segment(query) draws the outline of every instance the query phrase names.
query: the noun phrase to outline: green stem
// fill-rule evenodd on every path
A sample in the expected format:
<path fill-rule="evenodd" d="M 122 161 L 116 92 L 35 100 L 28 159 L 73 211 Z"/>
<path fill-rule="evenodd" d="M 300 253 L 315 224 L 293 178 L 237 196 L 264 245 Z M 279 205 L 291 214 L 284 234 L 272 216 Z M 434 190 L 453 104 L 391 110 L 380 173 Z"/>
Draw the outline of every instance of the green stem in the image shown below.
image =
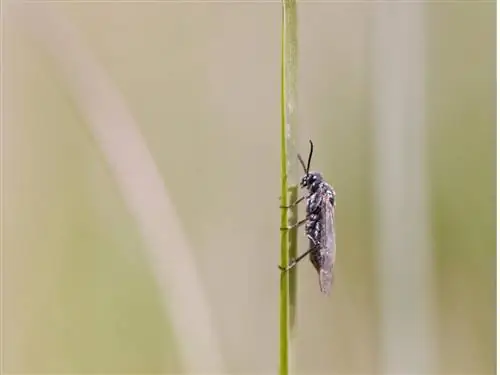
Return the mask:
<path fill-rule="evenodd" d="M 282 19 L 282 53 L 281 76 L 281 206 L 284 207 L 288 206 L 287 151 L 287 137 L 285 91 L 285 4 L 283 4 Z M 280 362 L 279 375 L 288 375 L 289 365 L 289 273 L 285 272 L 281 274 L 280 283 Z M 286 231 L 281 231 L 281 266 L 286 267 L 289 262 L 288 236 Z M 288 227 L 288 214 L 286 208 L 281 208 L 281 227 Z"/>
<path fill-rule="evenodd" d="M 281 95 L 281 206 L 286 207 L 291 202 L 296 200 L 298 189 L 298 172 L 295 142 L 297 130 L 296 109 L 297 41 L 297 31 L 296 0 L 282 0 L 282 30 Z M 288 375 L 290 366 L 290 335 L 296 316 L 296 269 L 282 273 L 280 285 L 280 362 L 279 375 Z M 293 230 L 281 232 L 281 265 L 285 268 L 289 263 L 290 257 L 297 255 L 297 229 Z M 281 227 L 292 225 L 297 222 L 297 207 L 290 210 L 282 207 L 281 216 Z"/>

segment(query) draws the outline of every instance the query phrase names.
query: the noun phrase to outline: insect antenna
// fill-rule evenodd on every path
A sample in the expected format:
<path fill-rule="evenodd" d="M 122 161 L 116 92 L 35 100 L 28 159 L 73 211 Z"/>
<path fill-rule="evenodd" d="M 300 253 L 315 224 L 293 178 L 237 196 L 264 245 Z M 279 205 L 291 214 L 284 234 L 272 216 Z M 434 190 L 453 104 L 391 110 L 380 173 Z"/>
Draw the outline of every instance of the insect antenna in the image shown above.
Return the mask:
<path fill-rule="evenodd" d="M 307 170 L 306 174 L 307 173 L 309 173 L 311 160 L 312 159 L 313 149 L 313 144 L 311 140 L 309 140 L 310 146 L 310 151 L 308 159 Z"/>
<path fill-rule="evenodd" d="M 310 146 L 310 154 L 309 152 L 307 167 L 302 158 L 300 155 L 301 154 L 298 154 L 298 158 L 302 166 L 305 173 L 306 174 L 310 173 L 309 172 L 311 160 L 313 152 L 313 144 L 311 140 L 309 140 Z"/>
<path fill-rule="evenodd" d="M 305 174 L 307 174 L 308 173 L 306 167 L 306 166 L 301 156 L 299 155 L 301 154 L 298 154 L 298 158 L 303 168 Z"/>

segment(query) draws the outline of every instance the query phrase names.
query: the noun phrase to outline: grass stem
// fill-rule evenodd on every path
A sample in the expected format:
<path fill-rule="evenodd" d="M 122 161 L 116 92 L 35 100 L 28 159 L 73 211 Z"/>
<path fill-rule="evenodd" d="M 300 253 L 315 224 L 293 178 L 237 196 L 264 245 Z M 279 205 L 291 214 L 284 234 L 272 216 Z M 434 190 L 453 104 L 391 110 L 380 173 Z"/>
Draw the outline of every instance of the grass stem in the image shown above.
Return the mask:
<path fill-rule="evenodd" d="M 297 95 L 296 88 L 297 64 L 297 31 L 296 0 L 283 0 L 282 6 L 281 75 L 281 206 L 285 207 L 297 199 L 298 189 L 298 173 L 295 142 L 297 137 L 296 102 Z M 288 375 L 290 368 L 290 335 L 295 321 L 297 309 L 296 304 L 296 268 L 291 271 L 282 273 L 280 284 L 280 358 L 279 375 Z M 297 256 L 297 229 L 287 231 L 281 231 L 281 267 L 286 267 L 289 263 L 290 258 Z M 281 228 L 297 223 L 297 206 L 292 209 L 281 208 Z"/>

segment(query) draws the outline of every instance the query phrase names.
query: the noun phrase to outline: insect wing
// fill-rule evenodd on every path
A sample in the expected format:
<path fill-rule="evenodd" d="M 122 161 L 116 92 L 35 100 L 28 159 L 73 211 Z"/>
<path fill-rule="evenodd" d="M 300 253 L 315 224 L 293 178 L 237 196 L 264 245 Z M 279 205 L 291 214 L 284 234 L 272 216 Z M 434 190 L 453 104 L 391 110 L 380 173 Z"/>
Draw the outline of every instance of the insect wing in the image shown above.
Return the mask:
<path fill-rule="evenodd" d="M 323 234 L 321 238 L 321 266 L 319 272 L 319 277 L 320 289 L 324 293 L 329 295 L 333 281 L 333 269 L 335 261 L 336 251 L 335 224 L 334 226 L 335 214 L 335 208 L 331 202 L 332 193 L 329 189 L 323 196 L 322 209 L 322 222 Z"/>

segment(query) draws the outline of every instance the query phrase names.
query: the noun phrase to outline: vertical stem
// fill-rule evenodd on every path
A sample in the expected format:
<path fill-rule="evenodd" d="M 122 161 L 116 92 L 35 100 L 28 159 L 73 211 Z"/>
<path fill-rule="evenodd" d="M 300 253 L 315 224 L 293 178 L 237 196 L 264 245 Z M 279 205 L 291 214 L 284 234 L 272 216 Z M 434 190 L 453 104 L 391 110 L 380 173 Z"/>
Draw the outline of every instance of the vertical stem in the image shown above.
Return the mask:
<path fill-rule="evenodd" d="M 281 80 L 281 205 L 285 206 L 297 199 L 298 169 L 295 142 L 297 135 L 296 107 L 297 45 L 297 31 L 296 0 L 283 0 L 282 7 L 282 47 Z M 296 271 L 282 273 L 280 288 L 280 375 L 288 375 L 290 366 L 290 331 L 296 316 Z M 297 230 L 281 231 L 281 265 L 285 268 L 289 263 L 290 257 L 297 255 Z M 297 222 L 297 207 L 290 210 L 291 214 L 289 218 L 289 209 L 282 208 L 281 217 L 281 227 L 292 225 Z M 289 191 L 294 199 L 289 199 Z"/>
<path fill-rule="evenodd" d="M 288 163 L 288 180 L 290 196 L 290 201 L 295 202 L 298 196 L 298 170 L 296 140 L 298 139 L 297 102 L 297 86 L 298 52 L 297 17 L 296 0 L 284 0 L 285 4 L 285 48 L 283 57 L 285 69 L 285 83 L 284 87 L 285 95 L 285 102 L 287 131 Z M 292 330 L 294 329 L 297 312 L 297 268 L 294 268 L 290 274 L 290 288 L 289 292 L 290 300 L 290 325 Z M 289 232 L 289 256 L 293 258 L 297 257 L 297 228 Z M 297 211 L 297 205 L 289 211 L 289 222 L 291 226 L 296 223 L 298 219 Z"/>
<path fill-rule="evenodd" d="M 288 181 L 290 197 L 290 202 L 295 202 L 298 197 L 298 164 L 296 142 L 298 138 L 297 103 L 297 82 L 298 60 L 297 16 L 296 0 L 284 0 L 285 4 L 285 15 L 284 19 L 285 25 L 285 47 L 283 52 L 284 66 L 284 85 L 285 99 L 283 105 L 285 108 L 287 133 L 288 163 Z M 289 298 L 290 296 L 290 326 L 293 331 L 297 313 L 297 267 L 290 272 Z M 297 257 L 297 227 L 289 232 L 288 236 L 289 244 L 289 257 L 293 258 Z M 295 206 L 289 210 L 289 224 L 292 225 L 298 221 L 297 206 Z"/>
<path fill-rule="evenodd" d="M 285 33 L 286 29 L 285 22 L 285 5 L 283 2 L 282 17 L 282 52 L 281 75 L 281 206 L 284 207 L 288 206 L 288 202 L 287 149 L 287 129 L 286 122 L 285 91 Z M 280 362 L 279 375 L 288 375 L 289 365 L 289 273 L 285 272 L 281 274 L 280 283 Z M 281 231 L 281 266 L 286 267 L 289 262 L 289 251 L 286 231 Z M 281 227 L 286 227 L 288 224 L 287 208 L 281 208 Z"/>

